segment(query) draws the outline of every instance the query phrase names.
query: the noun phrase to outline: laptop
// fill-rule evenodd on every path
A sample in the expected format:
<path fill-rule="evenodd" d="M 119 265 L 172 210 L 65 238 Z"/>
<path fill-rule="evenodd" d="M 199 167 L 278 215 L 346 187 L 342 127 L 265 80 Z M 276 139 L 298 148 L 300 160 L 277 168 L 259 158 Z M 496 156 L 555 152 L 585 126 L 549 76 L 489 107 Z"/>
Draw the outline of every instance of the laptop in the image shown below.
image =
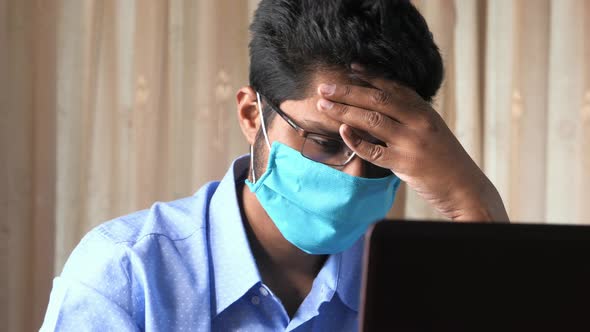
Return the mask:
<path fill-rule="evenodd" d="M 428 221 L 406 221 L 386 220 L 373 225 L 366 234 L 359 325 L 360 331 L 590 331 L 590 226 L 432 222 Z"/>

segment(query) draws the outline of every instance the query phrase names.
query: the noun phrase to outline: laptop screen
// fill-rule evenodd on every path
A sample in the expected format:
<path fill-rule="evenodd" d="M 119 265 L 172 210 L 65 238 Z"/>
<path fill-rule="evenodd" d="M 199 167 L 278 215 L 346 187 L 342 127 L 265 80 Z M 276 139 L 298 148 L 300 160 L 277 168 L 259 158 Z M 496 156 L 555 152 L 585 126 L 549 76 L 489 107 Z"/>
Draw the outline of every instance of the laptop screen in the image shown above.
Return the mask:
<path fill-rule="evenodd" d="M 511 224 L 471 224 L 440 222 L 397 222 L 385 221 L 375 225 L 367 234 L 360 328 L 365 331 L 505 331 L 576 330 L 590 331 L 590 226 L 562 226 Z"/>

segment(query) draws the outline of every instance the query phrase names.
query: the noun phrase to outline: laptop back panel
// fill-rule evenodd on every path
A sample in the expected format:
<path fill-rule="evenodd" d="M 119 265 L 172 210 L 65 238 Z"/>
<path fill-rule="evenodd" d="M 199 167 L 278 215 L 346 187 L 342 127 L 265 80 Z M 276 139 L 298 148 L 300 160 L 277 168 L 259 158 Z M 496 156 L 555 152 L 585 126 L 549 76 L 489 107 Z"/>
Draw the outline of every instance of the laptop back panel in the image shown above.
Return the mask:
<path fill-rule="evenodd" d="M 494 331 L 577 330 L 590 331 L 590 227 L 511 224 L 474 224 L 427 222 L 386 222 L 377 223 L 367 234 L 360 327 L 365 331 Z"/>

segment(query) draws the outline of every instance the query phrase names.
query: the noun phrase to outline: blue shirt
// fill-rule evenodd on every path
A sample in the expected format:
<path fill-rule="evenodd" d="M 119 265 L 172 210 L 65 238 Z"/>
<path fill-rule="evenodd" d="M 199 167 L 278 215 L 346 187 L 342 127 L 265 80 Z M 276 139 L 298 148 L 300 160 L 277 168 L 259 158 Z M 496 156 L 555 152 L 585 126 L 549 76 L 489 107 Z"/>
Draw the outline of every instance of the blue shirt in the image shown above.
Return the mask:
<path fill-rule="evenodd" d="M 72 253 L 64 267 L 62 274 L 55 278 L 42 331 L 64 330 L 69 331 L 138 331 L 350 331 L 356 331 L 363 243 L 362 239 L 345 252 L 330 256 L 315 279 L 311 290 L 291 320 L 281 302 L 262 281 L 247 239 L 237 199 L 236 184 L 244 181 L 250 159 L 246 156 L 236 160 L 221 182 L 213 182 L 204 186 L 193 196 L 167 203 L 156 203 L 151 208 L 102 224 L 87 234 Z"/>

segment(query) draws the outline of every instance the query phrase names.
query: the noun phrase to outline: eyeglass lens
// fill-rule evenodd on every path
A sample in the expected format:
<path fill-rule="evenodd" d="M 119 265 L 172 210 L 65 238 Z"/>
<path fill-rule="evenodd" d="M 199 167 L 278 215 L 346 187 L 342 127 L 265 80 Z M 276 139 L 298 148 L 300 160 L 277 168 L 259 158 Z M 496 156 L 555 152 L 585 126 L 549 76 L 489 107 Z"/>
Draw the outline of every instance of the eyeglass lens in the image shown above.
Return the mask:
<path fill-rule="evenodd" d="M 348 148 L 345 143 L 339 140 L 330 139 L 326 137 L 309 133 L 305 140 L 301 151 L 304 156 L 312 160 L 329 165 L 338 166 L 343 166 L 350 158 L 353 153 L 353 151 Z"/>

